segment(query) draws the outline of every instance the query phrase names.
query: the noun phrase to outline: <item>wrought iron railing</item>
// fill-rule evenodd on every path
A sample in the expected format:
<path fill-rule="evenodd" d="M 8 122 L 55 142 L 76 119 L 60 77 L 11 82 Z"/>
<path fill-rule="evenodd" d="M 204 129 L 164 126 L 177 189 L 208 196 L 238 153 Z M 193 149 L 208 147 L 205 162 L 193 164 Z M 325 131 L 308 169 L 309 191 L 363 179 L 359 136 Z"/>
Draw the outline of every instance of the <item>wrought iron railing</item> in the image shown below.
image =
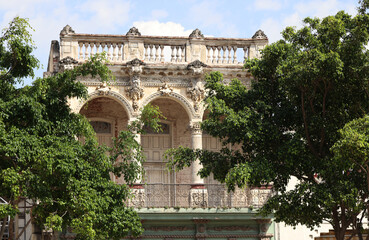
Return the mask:
<path fill-rule="evenodd" d="M 253 207 L 258 208 L 262 206 L 272 194 L 272 190 L 268 188 L 248 188 L 242 189 L 238 188 L 234 191 L 229 192 L 225 186 L 221 184 L 205 184 L 204 188 L 200 188 L 193 189 L 191 184 L 144 184 L 136 187 L 132 189 L 133 193 L 133 197 L 129 203 L 131 206 L 138 207 L 159 207 L 163 208 L 170 207 L 178 207 L 182 208 L 195 207 L 220 208 L 238 208 Z"/>

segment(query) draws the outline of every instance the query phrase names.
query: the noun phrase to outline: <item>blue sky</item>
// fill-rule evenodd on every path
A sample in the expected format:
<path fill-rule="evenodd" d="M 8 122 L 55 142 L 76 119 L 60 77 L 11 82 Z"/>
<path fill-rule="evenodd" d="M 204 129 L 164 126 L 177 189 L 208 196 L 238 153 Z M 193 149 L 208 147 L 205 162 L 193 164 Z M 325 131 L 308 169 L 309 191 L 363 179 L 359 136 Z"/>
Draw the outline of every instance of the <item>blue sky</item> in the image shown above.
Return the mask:
<path fill-rule="evenodd" d="M 44 68 L 37 71 L 37 76 L 41 77 L 46 68 L 51 40 L 58 40 L 61 29 L 68 24 L 78 33 L 88 33 L 125 34 L 133 26 L 137 27 L 143 35 L 157 35 L 188 36 L 194 28 L 198 28 L 207 36 L 249 38 L 259 29 L 263 30 L 269 38 L 270 43 L 281 38 L 280 32 L 287 26 L 302 26 L 302 19 L 308 16 L 317 17 L 323 17 L 334 14 L 341 9 L 351 14 L 355 14 L 358 0 L 236 0 L 232 1 L 220 0 L 138 0 L 134 1 L 126 0 L 61 0 L 57 1 L 43 0 L 0 0 L 0 25 L 1 29 L 7 26 L 11 19 L 17 16 L 28 18 L 35 31 L 33 35 L 37 48 L 35 54 L 42 63 Z M 27 79 L 24 84 L 30 84 L 31 79 Z"/>

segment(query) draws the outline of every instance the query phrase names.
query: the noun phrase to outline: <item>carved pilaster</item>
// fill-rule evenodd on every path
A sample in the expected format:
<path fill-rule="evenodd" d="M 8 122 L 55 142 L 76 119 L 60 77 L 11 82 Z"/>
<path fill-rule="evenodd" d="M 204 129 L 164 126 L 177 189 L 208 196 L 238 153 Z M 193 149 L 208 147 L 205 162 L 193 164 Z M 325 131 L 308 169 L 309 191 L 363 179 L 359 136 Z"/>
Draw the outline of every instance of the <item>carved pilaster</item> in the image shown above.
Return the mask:
<path fill-rule="evenodd" d="M 128 96 L 132 101 L 132 106 L 135 112 L 139 111 L 139 106 L 138 102 L 144 95 L 144 91 L 142 87 L 141 86 L 140 74 L 142 73 L 142 68 L 145 64 L 144 62 L 136 58 L 126 63 L 128 68 L 129 68 L 130 78 L 130 84 L 131 86 L 126 89 L 127 94 Z"/>

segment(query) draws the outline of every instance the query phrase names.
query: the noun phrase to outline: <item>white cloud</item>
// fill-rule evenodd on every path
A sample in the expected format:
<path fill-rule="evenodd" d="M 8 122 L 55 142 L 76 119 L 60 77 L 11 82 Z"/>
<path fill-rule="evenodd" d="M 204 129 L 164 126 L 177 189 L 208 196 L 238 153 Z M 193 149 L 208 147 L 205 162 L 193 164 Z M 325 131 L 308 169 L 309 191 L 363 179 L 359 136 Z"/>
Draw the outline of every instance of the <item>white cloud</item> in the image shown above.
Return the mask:
<path fill-rule="evenodd" d="M 162 23 L 158 21 L 137 21 L 133 23 L 133 25 L 138 28 L 142 35 L 147 35 L 174 36 L 189 36 L 189 34 L 193 31 L 191 30 L 185 30 L 185 28 L 180 24 L 172 22 L 168 22 Z"/>
<path fill-rule="evenodd" d="M 152 10 L 151 14 L 153 19 L 160 19 L 164 18 L 168 16 L 168 12 L 164 10 L 156 9 L 157 10 Z"/>
<path fill-rule="evenodd" d="M 281 9 L 282 5 L 283 4 L 279 1 L 275 0 L 255 0 L 254 4 L 254 8 L 257 10 L 273 10 L 275 11 Z"/>

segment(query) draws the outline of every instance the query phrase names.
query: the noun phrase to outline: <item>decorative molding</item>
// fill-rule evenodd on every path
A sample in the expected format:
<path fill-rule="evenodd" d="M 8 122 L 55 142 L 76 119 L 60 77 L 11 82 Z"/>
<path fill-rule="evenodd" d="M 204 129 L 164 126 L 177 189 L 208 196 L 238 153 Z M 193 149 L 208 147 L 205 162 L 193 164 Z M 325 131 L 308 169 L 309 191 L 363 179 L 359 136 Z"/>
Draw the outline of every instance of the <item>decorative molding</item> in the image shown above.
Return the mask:
<path fill-rule="evenodd" d="M 203 39 L 204 37 L 204 36 L 198 28 L 196 28 L 189 36 L 190 38 Z"/>
<path fill-rule="evenodd" d="M 267 39 L 267 37 L 265 33 L 261 30 L 259 28 L 259 30 L 255 32 L 255 33 L 252 37 L 252 39 Z"/>
<path fill-rule="evenodd" d="M 67 25 L 61 30 L 60 35 L 63 36 L 71 34 L 75 34 L 75 32 L 72 28 L 71 26 Z"/>
<path fill-rule="evenodd" d="M 133 28 L 130 28 L 128 32 L 127 31 L 126 36 L 141 36 L 141 34 L 137 28 L 135 27 L 131 27 Z"/>

